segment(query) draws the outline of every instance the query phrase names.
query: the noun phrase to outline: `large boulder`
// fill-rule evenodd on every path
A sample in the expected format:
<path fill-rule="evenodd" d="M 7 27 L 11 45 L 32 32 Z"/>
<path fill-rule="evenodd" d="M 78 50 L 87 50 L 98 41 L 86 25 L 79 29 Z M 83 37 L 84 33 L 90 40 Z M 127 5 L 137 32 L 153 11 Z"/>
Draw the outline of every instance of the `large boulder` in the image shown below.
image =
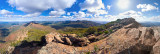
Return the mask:
<path fill-rule="evenodd" d="M 47 43 L 49 43 L 53 41 L 54 40 L 54 36 L 53 33 L 49 33 L 51 34 L 47 34 L 45 37 Z"/>
<path fill-rule="evenodd" d="M 67 43 L 67 44 L 72 45 L 72 43 L 69 38 L 65 37 L 65 39 Z"/>
<path fill-rule="evenodd" d="M 56 33 L 58 34 L 55 34 L 54 38 L 56 39 L 56 42 L 63 43 L 65 42 L 60 38 L 60 34 Z"/>
<path fill-rule="evenodd" d="M 62 37 L 63 35 L 63 37 L 68 35 L 66 34 L 61 34 Z"/>
<path fill-rule="evenodd" d="M 153 47 L 153 53 L 156 54 L 160 54 L 160 39 Z"/>
<path fill-rule="evenodd" d="M 91 42 L 94 42 L 98 39 L 94 36 L 90 36 L 89 38 L 88 36 L 88 40 Z"/>
<path fill-rule="evenodd" d="M 64 42 L 61 38 L 59 33 L 53 32 L 48 34 L 45 36 L 45 38 L 47 43 L 51 43 L 53 41 L 61 43 L 65 43 Z"/>
<path fill-rule="evenodd" d="M 144 30 L 145 33 L 143 37 L 142 35 L 140 38 L 141 44 L 145 45 L 152 46 L 156 43 L 156 38 L 154 37 L 154 33 L 155 34 L 153 29 L 149 28 L 147 28 L 145 32 Z"/>
<path fill-rule="evenodd" d="M 79 41 L 78 45 L 81 46 L 86 46 L 91 42 L 85 37 L 81 38 L 79 38 L 78 41 Z"/>
<path fill-rule="evenodd" d="M 78 35 L 74 34 L 68 34 L 68 36 L 72 37 L 76 37 Z"/>

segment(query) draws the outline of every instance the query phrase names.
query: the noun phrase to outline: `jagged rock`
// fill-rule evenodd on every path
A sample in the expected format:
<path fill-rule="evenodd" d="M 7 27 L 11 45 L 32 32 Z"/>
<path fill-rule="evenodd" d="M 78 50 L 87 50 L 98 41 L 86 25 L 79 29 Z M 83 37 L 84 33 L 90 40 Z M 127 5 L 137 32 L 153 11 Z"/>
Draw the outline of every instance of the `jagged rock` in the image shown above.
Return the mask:
<path fill-rule="evenodd" d="M 85 46 L 89 44 L 91 42 L 85 37 L 83 38 L 79 38 L 78 41 L 79 39 L 79 43 L 77 43 L 81 46 Z"/>
<path fill-rule="evenodd" d="M 54 36 L 56 40 L 56 42 L 64 43 L 64 41 L 60 38 L 60 34 L 57 34 Z"/>
<path fill-rule="evenodd" d="M 151 27 L 154 31 L 154 36 L 156 39 L 157 42 L 160 38 L 160 27 Z"/>
<path fill-rule="evenodd" d="M 9 54 L 11 54 L 13 51 L 15 47 L 9 46 L 7 50 Z"/>
<path fill-rule="evenodd" d="M 67 34 L 61 34 L 61 36 L 67 36 Z"/>
<path fill-rule="evenodd" d="M 54 40 L 54 36 L 53 33 L 49 33 L 51 34 L 47 34 L 45 37 L 47 43 L 49 43 L 53 41 Z"/>
<path fill-rule="evenodd" d="M 76 54 L 76 51 L 75 53 L 76 49 L 75 48 L 71 46 L 65 45 L 58 43 L 53 42 L 51 43 L 50 43 L 40 49 L 37 54 Z"/>
<path fill-rule="evenodd" d="M 143 37 L 142 35 L 140 38 L 141 42 L 141 44 L 152 46 L 156 43 L 156 40 L 154 36 L 154 32 L 153 29 L 149 28 L 147 28 Z"/>
<path fill-rule="evenodd" d="M 72 43 L 69 38 L 65 37 L 65 39 L 67 43 L 67 44 L 72 45 Z"/>
<path fill-rule="evenodd" d="M 141 25 L 137 23 L 138 24 L 134 23 L 132 23 L 126 26 L 123 27 L 126 28 L 136 28 L 141 27 Z"/>
<path fill-rule="evenodd" d="M 160 54 L 160 39 L 153 47 L 153 53 L 156 54 Z"/>
<path fill-rule="evenodd" d="M 94 36 L 90 36 L 89 38 L 88 36 L 88 40 L 91 42 L 97 41 L 95 40 L 98 39 Z"/>

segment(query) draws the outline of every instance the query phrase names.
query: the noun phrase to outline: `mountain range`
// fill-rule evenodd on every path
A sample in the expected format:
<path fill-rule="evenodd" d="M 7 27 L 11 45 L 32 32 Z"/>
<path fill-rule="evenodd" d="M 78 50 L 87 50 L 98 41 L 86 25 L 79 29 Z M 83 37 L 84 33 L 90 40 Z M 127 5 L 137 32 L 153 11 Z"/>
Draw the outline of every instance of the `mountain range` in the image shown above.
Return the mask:
<path fill-rule="evenodd" d="M 16 23 L 18 22 L 6 23 L 2 24 L 0 29 L 0 53 L 5 54 L 53 54 L 79 54 L 83 53 L 90 54 L 106 54 L 104 53 L 113 54 L 158 54 L 160 50 L 160 40 L 159 42 L 160 36 L 160 27 L 158 27 L 159 23 L 157 22 L 153 23 L 149 22 L 138 23 L 134 18 L 126 18 L 124 19 L 118 19 L 115 21 L 109 22 L 105 24 L 98 23 L 90 21 L 79 21 L 81 20 L 75 21 L 63 21 L 51 22 L 53 21 L 48 22 L 42 21 L 43 22 L 38 21 L 26 22 Z M 2 26 L 4 24 L 7 26 Z"/>

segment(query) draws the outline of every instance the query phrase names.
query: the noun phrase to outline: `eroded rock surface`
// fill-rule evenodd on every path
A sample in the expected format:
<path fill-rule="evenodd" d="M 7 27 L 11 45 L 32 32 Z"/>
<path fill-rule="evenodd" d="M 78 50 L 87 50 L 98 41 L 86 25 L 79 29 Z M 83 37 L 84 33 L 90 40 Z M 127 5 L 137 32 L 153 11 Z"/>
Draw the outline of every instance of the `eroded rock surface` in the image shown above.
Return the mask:
<path fill-rule="evenodd" d="M 151 27 L 153 28 L 147 27 L 149 28 L 145 27 L 131 28 L 124 28 L 126 27 L 122 28 L 113 33 L 104 39 L 101 40 L 96 42 L 91 43 L 86 46 L 82 47 L 77 47 L 66 45 L 59 43 L 51 42 L 53 43 L 48 44 L 40 49 L 38 53 L 41 54 L 46 54 L 44 53 L 48 54 L 49 51 L 52 54 L 52 53 L 56 53 L 61 54 L 61 53 L 66 54 L 76 54 L 74 53 L 78 54 L 90 52 L 94 54 L 94 53 L 101 54 L 107 53 L 114 54 L 159 54 L 159 50 L 158 52 L 160 45 L 158 44 L 160 44 L 157 38 L 155 37 L 159 37 L 159 32 L 156 32 L 155 28 Z M 77 42 L 83 41 L 86 39 L 84 38 L 82 39 L 78 39 L 79 41 Z M 92 39 L 94 39 L 94 36 L 90 36 L 89 40 Z M 95 52 L 95 47 L 97 48 Z M 156 28 L 156 29 L 160 29 L 160 28 Z M 71 43 L 73 40 L 72 38 Z M 77 40 L 76 38 L 75 40 Z"/>

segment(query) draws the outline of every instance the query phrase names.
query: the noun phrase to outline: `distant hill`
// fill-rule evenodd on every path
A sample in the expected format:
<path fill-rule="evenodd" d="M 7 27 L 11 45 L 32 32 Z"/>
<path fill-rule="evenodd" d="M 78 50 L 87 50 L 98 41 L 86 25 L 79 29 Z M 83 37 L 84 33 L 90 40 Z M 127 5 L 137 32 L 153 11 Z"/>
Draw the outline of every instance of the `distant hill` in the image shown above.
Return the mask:
<path fill-rule="evenodd" d="M 5 40 L 3 39 L 8 36 L 8 35 L 14 31 L 18 30 L 20 26 L 24 24 L 25 23 L 27 22 L 0 22 L 0 39 L 1 41 L 0 42 L 4 42 L 1 40 Z"/>
<path fill-rule="evenodd" d="M 60 21 L 52 23 L 46 22 L 48 23 L 44 23 L 41 25 L 49 25 L 53 28 L 58 29 L 62 29 L 66 27 L 80 28 L 86 28 L 96 26 L 102 25 L 102 24 L 90 21 L 82 21 L 78 20 L 76 21 Z"/>
<path fill-rule="evenodd" d="M 160 26 L 160 22 L 140 22 L 140 24 L 146 27 L 159 26 Z"/>
<path fill-rule="evenodd" d="M 39 31 L 37 32 L 42 31 L 51 32 L 56 30 L 48 26 L 44 26 L 39 24 L 37 24 L 30 22 L 31 23 L 27 23 L 22 26 L 17 30 L 9 34 L 9 36 L 5 38 L 7 42 L 8 41 L 12 41 L 16 39 L 19 40 L 24 39 L 24 37 L 28 36 L 28 34 L 27 33 L 31 30 L 35 30 L 30 32 Z M 18 38 L 16 38 L 16 37 L 17 37 Z"/>

